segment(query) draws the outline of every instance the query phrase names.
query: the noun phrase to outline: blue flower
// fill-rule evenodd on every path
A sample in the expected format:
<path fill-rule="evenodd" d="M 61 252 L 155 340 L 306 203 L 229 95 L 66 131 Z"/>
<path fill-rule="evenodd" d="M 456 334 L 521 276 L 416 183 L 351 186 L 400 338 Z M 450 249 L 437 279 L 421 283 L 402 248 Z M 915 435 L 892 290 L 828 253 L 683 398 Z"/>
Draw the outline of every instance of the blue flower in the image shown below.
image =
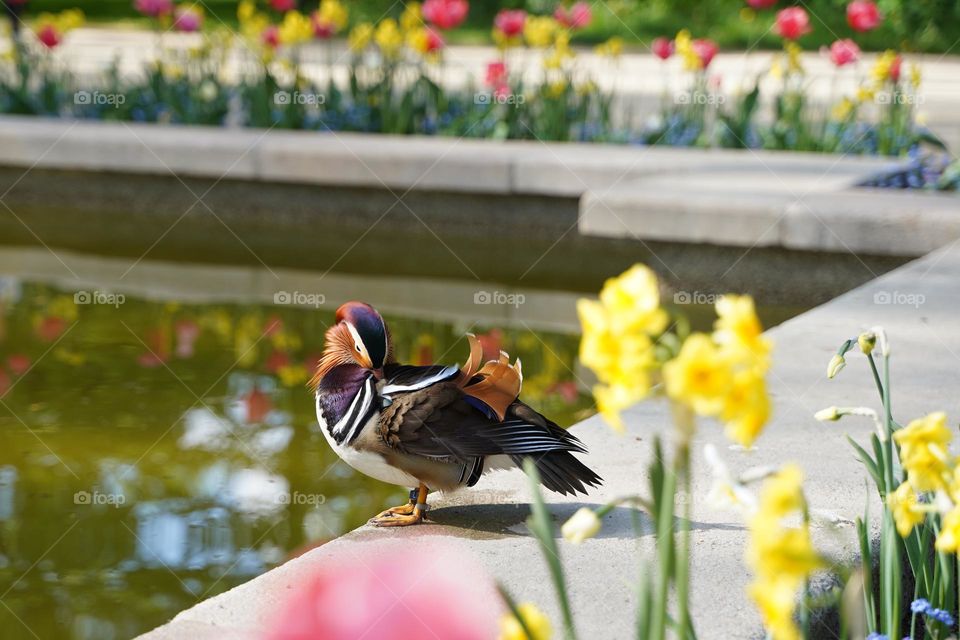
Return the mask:
<path fill-rule="evenodd" d="M 931 606 L 928 600 L 921 598 L 914 600 L 911 604 L 911 611 L 916 614 L 921 614 L 925 615 L 931 610 Z"/>
<path fill-rule="evenodd" d="M 927 613 L 930 617 L 940 622 L 947 627 L 953 627 L 955 620 L 949 612 L 942 609 L 933 609 Z"/>
<path fill-rule="evenodd" d="M 887 636 L 876 632 L 872 632 L 867 636 L 866 640 L 888 640 Z"/>

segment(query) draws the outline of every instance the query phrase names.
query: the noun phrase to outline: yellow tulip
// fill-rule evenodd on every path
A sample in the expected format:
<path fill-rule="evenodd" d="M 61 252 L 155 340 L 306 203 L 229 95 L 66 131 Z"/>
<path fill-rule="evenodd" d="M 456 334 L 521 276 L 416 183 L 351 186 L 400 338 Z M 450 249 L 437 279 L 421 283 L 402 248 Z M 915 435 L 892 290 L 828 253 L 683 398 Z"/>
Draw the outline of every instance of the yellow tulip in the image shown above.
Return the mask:
<path fill-rule="evenodd" d="M 595 53 L 600 56 L 615 59 L 621 56 L 623 48 L 623 39 L 617 36 L 615 36 L 595 47 Z"/>
<path fill-rule="evenodd" d="M 372 24 L 368 23 L 360 23 L 350 33 L 348 37 L 348 46 L 352 53 L 360 53 L 369 45 L 373 38 L 374 28 Z"/>
<path fill-rule="evenodd" d="M 348 11 L 339 0 L 321 0 L 318 12 L 318 20 L 323 24 L 331 26 L 334 32 L 339 32 L 346 26 L 348 19 Z"/>
<path fill-rule="evenodd" d="M 537 48 L 545 48 L 553 44 L 555 35 L 559 28 L 559 25 L 555 19 L 549 16 L 529 16 L 525 22 L 524 29 L 524 38 L 530 46 Z"/>
<path fill-rule="evenodd" d="M 410 31 L 418 28 L 422 28 L 425 24 L 422 18 L 421 4 L 418 2 L 408 2 L 405 6 L 400 19 L 400 26 L 403 31 Z"/>
<path fill-rule="evenodd" d="M 284 15 L 284 19 L 279 26 L 278 36 L 281 44 L 290 46 L 300 44 L 308 41 L 312 39 L 314 31 L 310 18 L 297 11 L 289 11 Z"/>
<path fill-rule="evenodd" d="M 383 55 L 387 58 L 393 58 L 397 56 L 403 44 L 403 37 L 398 26 L 396 21 L 391 18 L 387 18 L 378 24 L 373 36 L 374 40 L 379 47 Z"/>

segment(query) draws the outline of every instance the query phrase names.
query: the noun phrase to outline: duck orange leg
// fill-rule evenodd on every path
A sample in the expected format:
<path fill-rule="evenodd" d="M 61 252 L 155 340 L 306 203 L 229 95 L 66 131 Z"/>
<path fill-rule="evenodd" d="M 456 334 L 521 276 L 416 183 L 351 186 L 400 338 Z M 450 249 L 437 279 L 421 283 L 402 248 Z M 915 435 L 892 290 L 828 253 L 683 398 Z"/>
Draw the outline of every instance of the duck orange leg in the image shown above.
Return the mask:
<path fill-rule="evenodd" d="M 417 524 L 423 521 L 427 508 L 426 500 L 428 492 L 427 486 L 421 483 L 416 491 L 411 491 L 411 499 L 408 504 L 387 509 L 368 521 L 369 523 L 379 527 L 402 526 Z"/>

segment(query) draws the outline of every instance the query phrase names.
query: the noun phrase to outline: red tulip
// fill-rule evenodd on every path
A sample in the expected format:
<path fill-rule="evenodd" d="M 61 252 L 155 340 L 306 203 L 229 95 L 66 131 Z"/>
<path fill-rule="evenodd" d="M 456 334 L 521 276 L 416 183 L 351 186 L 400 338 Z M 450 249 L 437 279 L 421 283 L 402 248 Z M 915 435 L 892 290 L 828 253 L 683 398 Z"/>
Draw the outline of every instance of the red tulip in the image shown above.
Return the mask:
<path fill-rule="evenodd" d="M 327 39 L 333 36 L 336 32 L 336 25 L 333 24 L 321 19 L 319 11 L 315 11 L 311 16 L 311 20 L 314 32 L 314 37 L 321 39 Z"/>
<path fill-rule="evenodd" d="M 499 606 L 482 571 L 469 567 L 469 560 L 431 544 L 427 553 L 425 545 L 378 545 L 381 551 L 371 554 L 365 550 L 362 559 L 317 562 L 314 571 L 290 591 L 290 596 L 273 626 L 266 636 L 267 640 L 355 640 L 360 637 L 381 640 L 420 640 L 436 638 L 446 640 L 488 640 L 496 634 L 490 622 L 496 618 Z M 444 571 L 443 567 L 455 566 L 462 569 L 466 564 L 470 573 Z"/>
<path fill-rule="evenodd" d="M 11 354 L 7 360 L 7 365 L 12 373 L 18 376 L 25 374 L 30 369 L 31 361 L 29 357 L 23 354 Z"/>
<path fill-rule="evenodd" d="M 692 49 L 699 59 L 701 64 L 701 69 L 706 69 L 719 50 L 718 46 L 712 40 L 706 39 L 696 39 L 691 42 Z"/>
<path fill-rule="evenodd" d="M 513 10 L 505 9 L 498 12 L 495 17 L 494 23 L 495 28 L 508 37 L 515 37 L 521 35 L 523 31 L 527 14 L 525 10 L 519 9 Z"/>
<path fill-rule="evenodd" d="M 36 34 L 39 41 L 45 46 L 51 50 L 60 44 L 62 40 L 62 36 L 54 26 L 48 24 L 41 27 Z"/>
<path fill-rule="evenodd" d="M 426 0 L 423 4 L 421 9 L 423 17 L 432 24 L 441 29 L 449 29 L 457 27 L 466 19 L 469 8 L 469 3 L 465 0 Z"/>
<path fill-rule="evenodd" d="M 582 1 L 578 1 L 568 10 L 562 4 L 557 6 L 554 13 L 554 18 L 565 27 L 569 29 L 578 29 L 583 28 L 589 25 L 592 19 L 592 13 L 589 3 Z"/>
<path fill-rule="evenodd" d="M 489 86 L 493 87 L 505 84 L 508 80 L 508 72 L 505 63 L 501 61 L 496 61 L 488 64 L 486 72 L 485 82 Z"/>
<path fill-rule="evenodd" d="M 882 17 L 876 4 L 871 0 L 853 0 L 847 7 L 847 20 L 849 25 L 855 30 L 861 32 L 869 31 L 877 27 L 882 21 Z"/>
<path fill-rule="evenodd" d="M 275 25 L 268 25 L 263 31 L 261 35 L 261 40 L 264 45 L 272 49 L 276 49 L 280 44 L 279 28 Z"/>
<path fill-rule="evenodd" d="M 134 4 L 135 9 L 140 13 L 147 16 L 155 18 L 172 13 L 174 9 L 173 0 L 136 0 Z"/>
<path fill-rule="evenodd" d="M 426 53 L 432 53 L 441 50 L 445 46 L 445 42 L 438 32 L 432 28 L 428 27 L 425 29 L 426 37 Z"/>
<path fill-rule="evenodd" d="M 285 353 L 278 350 L 274 350 L 267 359 L 265 363 L 265 368 L 267 372 L 274 374 L 278 372 L 281 367 L 288 366 L 290 363 L 290 357 Z"/>
<path fill-rule="evenodd" d="M 830 47 L 830 56 L 832 61 L 838 68 L 854 62 L 859 58 L 860 50 L 856 43 L 849 39 L 835 41 Z"/>
<path fill-rule="evenodd" d="M 800 7 L 791 7 L 781 10 L 776 17 L 776 25 L 778 33 L 781 37 L 790 40 L 794 40 L 802 36 L 811 31 L 809 17 L 806 11 Z"/>
<path fill-rule="evenodd" d="M 653 40 L 651 44 L 651 50 L 653 54 L 662 60 L 666 60 L 672 56 L 674 52 L 674 42 L 671 40 L 664 37 L 658 37 Z"/>
<path fill-rule="evenodd" d="M 777 2 L 777 0 L 746 0 L 749 6 L 754 9 L 761 10 L 770 8 L 774 6 Z"/>
<path fill-rule="evenodd" d="M 183 32 L 194 32 L 198 31 L 202 28 L 203 20 L 203 15 L 193 7 L 185 7 L 177 9 L 173 25 L 176 30 Z"/>
<path fill-rule="evenodd" d="M 285 12 L 294 10 L 297 8 L 297 4 L 296 0 L 270 0 L 269 5 L 276 11 L 281 12 Z"/>

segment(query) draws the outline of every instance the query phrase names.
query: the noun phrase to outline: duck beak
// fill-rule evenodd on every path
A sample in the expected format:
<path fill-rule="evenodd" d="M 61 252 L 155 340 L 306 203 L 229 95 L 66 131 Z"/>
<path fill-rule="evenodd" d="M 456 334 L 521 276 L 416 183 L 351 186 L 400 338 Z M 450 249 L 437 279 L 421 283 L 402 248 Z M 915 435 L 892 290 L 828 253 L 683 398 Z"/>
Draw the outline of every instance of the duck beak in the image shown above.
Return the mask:
<path fill-rule="evenodd" d="M 373 374 L 376 380 L 382 380 L 384 376 L 384 373 L 383 368 L 373 369 Z"/>

